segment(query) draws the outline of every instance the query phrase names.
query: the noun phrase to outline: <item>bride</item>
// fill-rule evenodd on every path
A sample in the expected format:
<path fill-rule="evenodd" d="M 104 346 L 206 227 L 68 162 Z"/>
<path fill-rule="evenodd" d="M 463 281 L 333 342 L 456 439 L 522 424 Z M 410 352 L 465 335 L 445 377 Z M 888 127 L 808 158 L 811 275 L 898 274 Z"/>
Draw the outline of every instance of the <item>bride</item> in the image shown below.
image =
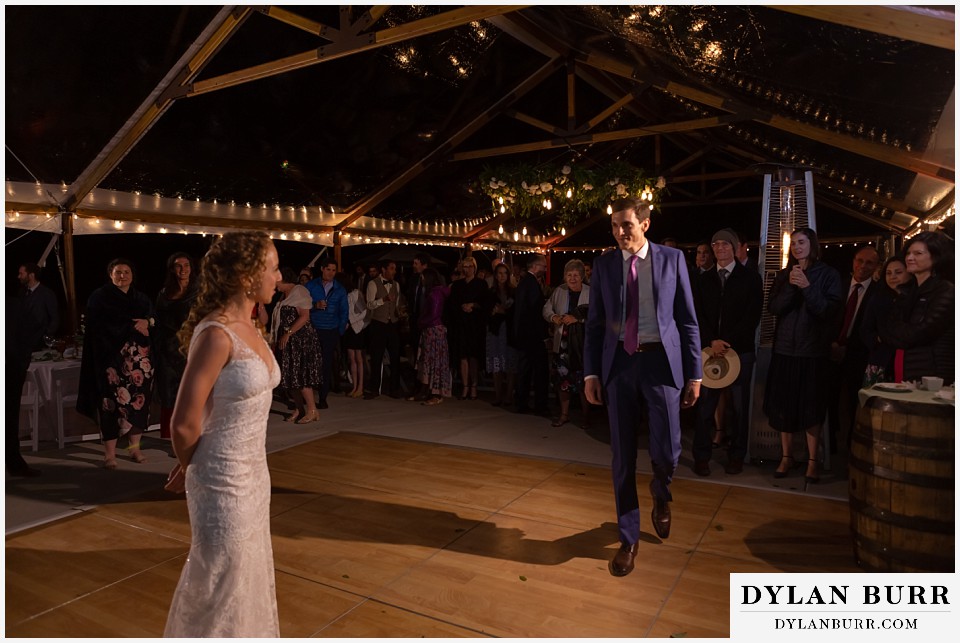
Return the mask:
<path fill-rule="evenodd" d="M 270 481 L 264 444 L 273 388 L 280 382 L 279 368 L 269 348 L 250 320 L 255 304 L 270 302 L 280 277 L 277 251 L 267 235 L 259 232 L 229 232 L 216 241 L 203 259 L 197 300 L 178 336 L 188 357 L 171 422 L 173 446 L 179 462 L 169 474 L 166 489 L 186 493 L 192 534 L 191 548 L 171 605 L 164 633 L 166 637 L 279 637 L 273 557 L 269 526 Z"/>

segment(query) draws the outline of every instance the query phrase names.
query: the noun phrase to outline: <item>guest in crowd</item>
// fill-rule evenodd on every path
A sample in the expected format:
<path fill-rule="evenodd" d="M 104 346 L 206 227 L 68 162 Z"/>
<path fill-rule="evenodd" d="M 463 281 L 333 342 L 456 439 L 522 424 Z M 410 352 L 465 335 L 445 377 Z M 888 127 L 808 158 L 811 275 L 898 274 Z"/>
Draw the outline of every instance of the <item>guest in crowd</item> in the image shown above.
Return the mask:
<path fill-rule="evenodd" d="M 347 396 L 353 398 L 359 398 L 363 397 L 365 364 L 364 351 L 366 340 L 366 330 L 369 325 L 371 316 L 366 304 L 365 294 L 359 287 L 354 276 L 344 273 L 341 284 L 347 291 L 348 327 L 342 338 L 342 347 L 346 352 L 349 371 L 353 386 L 351 391 L 347 392 Z"/>
<path fill-rule="evenodd" d="M 30 466 L 22 456 L 20 449 L 20 421 L 21 397 L 31 360 L 31 349 L 42 337 L 42 328 L 28 315 L 24 299 L 20 297 L 7 296 L 5 312 L 5 387 L 6 391 L 5 406 L 6 435 L 5 448 L 5 464 L 7 474 L 16 477 L 33 477 L 41 475 L 41 471 Z"/>
<path fill-rule="evenodd" d="M 867 305 L 860 328 L 861 340 L 867 348 L 868 356 L 861 387 L 869 387 L 879 382 L 893 382 L 893 368 L 895 348 L 879 339 L 879 320 L 888 315 L 899 292 L 899 288 L 913 281 L 913 276 L 907 271 L 903 256 L 897 255 L 887 259 L 882 268 L 882 282 L 877 284 L 877 292 Z"/>
<path fill-rule="evenodd" d="M 105 449 L 104 468 L 117 469 L 116 448 L 119 437 L 127 436 L 131 459 L 139 464 L 147 460 L 140 450 L 141 435 L 147 427 L 152 386 L 155 372 L 152 362 L 150 330 L 156 324 L 150 300 L 133 286 L 134 272 L 131 261 L 117 257 L 108 264 L 107 271 L 111 282 L 95 290 L 88 299 L 86 309 L 86 327 L 77 404 L 77 411 L 98 420 Z"/>
<path fill-rule="evenodd" d="M 19 266 L 18 273 L 18 280 L 22 287 L 20 297 L 23 301 L 27 317 L 31 323 L 41 330 L 39 337 L 30 348 L 34 350 L 44 349 L 44 337 L 54 337 L 59 327 L 59 315 L 57 298 L 53 290 L 41 283 L 39 279 L 41 268 L 35 263 L 27 263 Z"/>
<path fill-rule="evenodd" d="M 248 316 L 253 304 L 270 302 L 280 277 L 276 248 L 264 232 L 230 232 L 215 241 L 202 261 L 198 299 L 180 334 L 188 359 L 172 422 L 173 443 L 178 462 L 167 478 L 166 490 L 185 494 L 191 530 L 190 548 L 168 614 L 164 635 L 172 638 L 239 637 L 278 638 L 279 630 L 270 524 L 271 487 L 265 445 L 273 389 L 281 382 L 280 370 L 270 350 Z"/>
<path fill-rule="evenodd" d="M 787 267 L 777 273 L 769 295 L 768 309 L 777 319 L 771 362 L 769 369 L 763 408 L 771 427 L 781 433 L 782 458 L 774 474 L 775 479 L 785 477 L 793 464 L 792 441 L 794 433 L 805 432 L 808 457 L 805 479 L 812 484 L 819 481 L 819 452 L 821 429 L 826 415 L 829 354 L 834 320 L 843 298 L 839 273 L 820 260 L 820 250 L 816 232 L 808 227 L 793 231 L 790 240 L 790 257 Z"/>
<path fill-rule="evenodd" d="M 911 238 L 904 247 L 906 270 L 914 277 L 915 283 L 902 286 L 892 308 L 879 324 L 880 339 L 895 348 L 894 381 L 916 381 L 925 376 L 941 377 L 947 385 L 954 382 L 955 320 L 955 304 L 954 285 L 951 280 L 953 272 L 953 242 L 940 232 L 922 232 Z"/>
<path fill-rule="evenodd" d="M 444 279 L 436 269 L 427 267 L 421 271 L 422 284 L 425 294 L 420 314 L 417 322 L 420 329 L 420 344 L 418 349 L 416 363 L 417 378 L 422 394 L 409 397 L 408 400 L 422 399 L 422 404 L 430 406 L 440 404 L 444 398 L 451 396 L 452 380 L 447 334 L 447 330 L 442 320 L 445 300 L 449 296 L 451 288 L 444 284 Z"/>
<path fill-rule="evenodd" d="M 380 275 L 367 284 L 366 297 L 366 304 L 371 313 L 371 320 L 368 330 L 368 347 L 371 361 L 370 388 L 364 395 L 364 399 L 373 399 L 381 395 L 384 353 L 389 355 L 390 380 L 387 391 L 391 398 L 401 398 L 400 359 L 400 319 L 401 293 L 399 285 L 395 280 L 396 264 L 393 260 L 383 261 L 380 267 Z"/>
<path fill-rule="evenodd" d="M 424 269 L 430 267 L 430 257 L 427 253 L 419 252 L 414 257 L 412 261 L 412 272 L 406 285 L 406 307 L 408 323 L 408 329 L 405 346 L 409 348 L 408 361 L 412 364 L 416 364 L 417 352 L 419 348 L 419 339 L 420 331 L 418 322 L 425 293 L 422 284 L 421 275 Z"/>
<path fill-rule="evenodd" d="M 756 360 L 756 331 L 761 318 L 763 303 L 763 285 L 759 273 L 750 271 L 736 260 L 735 253 L 739 243 L 738 235 L 727 227 L 716 232 L 711 239 L 711 258 L 716 257 L 715 266 L 691 281 L 702 349 L 706 350 L 712 358 L 723 358 L 732 350 L 737 353 L 741 371 L 730 385 L 721 389 L 703 387 L 697 406 L 697 423 L 693 441 L 694 471 L 699 476 L 710 476 L 711 449 L 724 443 L 728 445 L 726 473 L 734 476 L 742 472 L 748 444 L 753 371 Z M 729 430 L 729 441 L 724 441 L 727 431 L 717 424 L 716 409 L 725 392 L 730 394 L 733 411 L 733 421 Z"/>
<path fill-rule="evenodd" d="M 458 360 L 462 384 L 460 399 L 477 400 L 477 388 L 480 362 L 485 358 L 486 324 L 486 313 L 484 305 L 488 297 L 488 289 L 485 281 L 477 277 L 477 263 L 475 257 L 469 256 L 462 260 L 463 278 L 451 284 L 449 299 L 450 299 L 452 341 L 455 345 L 453 352 Z"/>
<path fill-rule="evenodd" d="M 334 366 L 337 362 L 337 350 L 341 336 L 346 330 L 349 318 L 346 291 L 336 280 L 337 264 L 333 258 L 324 258 L 319 261 L 320 277 L 312 280 L 305 286 L 311 295 L 313 307 L 310 313 L 310 320 L 320 343 L 322 360 L 321 385 L 317 402 L 317 409 L 323 410 L 328 408 L 327 398 L 334 381 Z"/>
<path fill-rule="evenodd" d="M 512 331 L 514 299 L 515 290 L 510 281 L 511 275 L 509 266 L 501 262 L 495 266 L 487 307 L 489 312 L 486 339 L 486 372 L 492 375 L 494 392 L 493 406 L 512 405 L 518 360 L 517 352 L 510 344 L 507 337 Z"/>
<path fill-rule="evenodd" d="M 738 262 L 752 272 L 759 272 L 757 261 L 748 255 L 749 243 L 745 235 L 741 233 L 738 236 L 740 243 L 737 252 L 737 258 Z"/>
<path fill-rule="evenodd" d="M 312 296 L 306 287 L 297 283 L 298 277 L 292 268 L 285 267 L 280 270 L 282 279 L 275 286 L 284 296 L 274 309 L 271 322 L 271 336 L 275 341 L 275 348 L 281 373 L 281 387 L 289 394 L 297 409 L 284 421 L 306 424 L 319 420 L 319 412 L 315 404 L 314 389 L 322 386 L 322 354 L 317 334 L 312 327 L 310 317 L 313 306 Z"/>
<path fill-rule="evenodd" d="M 547 269 L 547 261 L 543 255 L 533 254 L 526 262 L 527 269 L 518 283 L 515 293 L 513 332 L 514 347 L 518 350 L 519 356 L 518 375 L 515 395 L 516 413 L 530 413 L 530 394 L 532 386 L 534 396 L 533 413 L 547 417 L 549 413 L 548 402 L 548 372 L 547 353 L 545 344 L 546 328 L 542 315 L 542 311 L 545 301 L 541 280 Z"/>
<path fill-rule="evenodd" d="M 299 285 L 306 286 L 307 283 L 312 280 L 313 276 L 309 266 L 302 269 L 301 270 L 298 277 L 298 281 Z"/>
<path fill-rule="evenodd" d="M 590 279 L 592 272 L 592 263 L 589 261 L 583 261 L 584 271 L 584 284 L 590 285 Z"/>
<path fill-rule="evenodd" d="M 841 286 L 844 305 L 839 309 L 835 324 L 835 334 L 831 345 L 828 389 L 828 423 L 831 451 L 836 451 L 841 432 L 845 434 L 847 440 L 851 436 L 858 404 L 858 392 L 861 387 L 868 359 L 869 349 L 861 339 L 861 328 L 866 308 L 881 286 L 873 281 L 873 276 L 880 262 L 878 252 L 871 245 L 860 249 L 854 256 L 851 273 Z"/>
<path fill-rule="evenodd" d="M 543 307 L 543 317 L 553 327 L 552 348 L 552 367 L 560 408 L 559 416 L 552 421 L 552 426 L 558 427 L 569 422 L 571 396 L 576 394 L 580 396 L 581 419 L 580 428 L 590 429 L 590 408 L 583 388 L 583 353 L 584 329 L 590 298 L 590 286 L 583 283 L 585 274 L 582 261 L 575 259 L 567 262 L 564 268 L 564 284 L 555 289 Z"/>
<path fill-rule="evenodd" d="M 715 263 L 715 259 L 713 250 L 711 246 L 711 242 L 703 241 L 696 247 L 695 264 L 695 269 L 690 277 L 699 276 L 709 271 L 714 269 Z"/>
<path fill-rule="evenodd" d="M 177 252 L 168 257 L 166 280 L 155 301 L 156 324 L 152 336 L 152 344 L 156 377 L 156 392 L 160 405 L 160 438 L 170 440 L 170 422 L 186 361 L 185 357 L 181 352 L 177 334 L 188 316 L 197 296 L 197 273 L 192 257 L 185 252 Z"/>

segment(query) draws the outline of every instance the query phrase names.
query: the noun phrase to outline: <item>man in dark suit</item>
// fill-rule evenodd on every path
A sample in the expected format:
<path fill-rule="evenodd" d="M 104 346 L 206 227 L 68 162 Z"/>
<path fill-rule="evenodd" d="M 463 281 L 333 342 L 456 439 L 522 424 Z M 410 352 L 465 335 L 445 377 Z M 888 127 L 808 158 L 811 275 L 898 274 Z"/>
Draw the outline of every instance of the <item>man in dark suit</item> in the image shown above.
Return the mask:
<path fill-rule="evenodd" d="M 759 268 L 756 260 L 749 256 L 748 251 L 748 242 L 745 235 L 741 234 L 738 234 L 739 245 L 736 254 L 737 261 L 751 271 L 759 273 Z"/>
<path fill-rule="evenodd" d="M 409 363 L 416 365 L 417 352 L 419 346 L 420 332 L 418 322 L 421 310 L 421 306 L 426 293 L 423 292 L 421 275 L 424 269 L 430 267 L 430 256 L 422 251 L 414 256 L 412 263 L 412 274 L 408 280 L 406 292 L 406 299 L 408 307 L 409 322 L 408 343 L 410 348 Z M 419 387 L 420 383 L 415 381 L 415 386 Z"/>
<path fill-rule="evenodd" d="M 733 475 L 741 473 L 748 443 L 752 375 L 755 362 L 756 330 L 760 321 L 763 304 L 763 286 L 759 273 L 748 269 L 736 259 L 735 253 L 739 243 L 737 234 L 728 228 L 714 234 L 710 245 L 716 257 L 716 266 L 692 281 L 701 345 L 714 357 L 723 357 L 732 348 L 740 359 L 740 372 L 735 381 L 725 389 L 703 388 L 697 407 L 698 417 L 693 443 L 694 472 L 702 476 L 710 476 L 711 442 L 716 428 L 715 411 L 724 391 L 730 391 L 733 411 L 733 423 L 726 431 L 729 435 L 726 473 Z"/>
<path fill-rule="evenodd" d="M 649 449 L 654 475 L 649 487 L 653 500 L 652 523 L 661 539 L 669 536 L 671 517 L 669 503 L 672 499 L 669 486 L 681 452 L 680 408 L 691 408 L 698 398 L 702 372 L 699 330 L 683 251 L 649 243 L 645 235 L 650 226 L 650 206 L 637 198 L 625 198 L 612 203 L 611 226 L 620 250 L 601 255 L 594 263 L 584 349 L 585 394 L 589 403 L 602 405 L 601 391 L 606 391 L 613 456 L 612 469 L 621 546 L 608 567 L 614 576 L 624 576 L 633 570 L 640 534 L 639 505 L 636 484 L 637 437 L 641 395 L 649 409 Z"/>
<path fill-rule="evenodd" d="M 547 264 L 545 256 L 534 254 L 527 262 L 527 269 L 520 279 L 514 294 L 513 344 L 519 353 L 518 375 L 515 394 L 516 412 L 521 413 L 529 413 L 529 399 L 531 384 L 534 392 L 533 413 L 546 416 L 549 412 L 548 401 L 548 360 L 545 342 L 546 334 L 546 323 L 542 315 L 545 298 L 540 280 L 546 271 Z"/>
<path fill-rule="evenodd" d="M 828 421 L 831 451 L 836 453 L 840 431 L 847 431 L 846 441 L 850 439 L 858 403 L 857 396 L 862 384 L 869 354 L 869 350 L 861 338 L 860 329 L 864 313 L 870 300 L 877 291 L 872 278 L 879 264 L 879 253 L 871 246 L 865 246 L 854 255 L 851 277 L 844 282 L 844 304 L 835 322 L 835 338 L 831 346 L 831 362 L 828 407 Z"/>
<path fill-rule="evenodd" d="M 38 470 L 30 467 L 21 455 L 19 434 L 20 426 L 21 395 L 30 363 L 32 346 L 42 340 L 42 330 L 28 315 L 24 299 L 7 296 L 5 315 L 6 327 L 5 333 L 6 339 L 5 367 L 6 387 L 6 427 L 5 466 L 8 474 L 19 477 L 32 477 L 41 474 Z"/>
<path fill-rule="evenodd" d="M 22 287 L 20 295 L 24 305 L 26 317 L 40 330 L 39 337 L 31 349 L 36 350 L 44 348 L 43 336 L 53 337 L 57 332 L 59 325 L 59 316 L 57 299 L 55 293 L 49 288 L 39 282 L 40 267 L 35 263 L 27 263 L 19 266 L 18 279 Z"/>

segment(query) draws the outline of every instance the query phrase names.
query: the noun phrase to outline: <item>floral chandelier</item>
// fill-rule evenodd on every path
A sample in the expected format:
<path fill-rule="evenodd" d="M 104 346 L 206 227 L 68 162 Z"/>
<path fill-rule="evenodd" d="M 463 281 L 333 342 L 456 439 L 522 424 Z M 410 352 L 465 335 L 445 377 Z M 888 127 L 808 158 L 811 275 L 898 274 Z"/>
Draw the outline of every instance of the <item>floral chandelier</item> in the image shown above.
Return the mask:
<path fill-rule="evenodd" d="M 617 161 L 604 166 L 589 169 L 574 165 L 541 165 L 517 164 L 486 167 L 480 176 L 480 190 L 490 198 L 494 214 L 508 214 L 517 218 L 527 219 L 551 214 L 559 224 L 570 224 L 599 212 L 610 212 L 610 204 L 616 199 L 631 196 L 637 197 L 654 205 L 659 201 L 666 183 L 663 177 L 647 177 L 642 171 L 625 162 Z"/>

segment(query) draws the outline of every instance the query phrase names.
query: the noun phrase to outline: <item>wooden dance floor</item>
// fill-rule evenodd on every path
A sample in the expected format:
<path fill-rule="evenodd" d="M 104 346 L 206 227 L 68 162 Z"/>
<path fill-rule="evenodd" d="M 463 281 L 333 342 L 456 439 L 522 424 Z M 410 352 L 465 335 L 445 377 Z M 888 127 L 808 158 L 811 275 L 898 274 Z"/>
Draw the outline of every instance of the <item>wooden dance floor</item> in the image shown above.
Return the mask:
<path fill-rule="evenodd" d="M 649 527 L 650 498 L 641 494 L 642 541 L 635 571 L 625 578 L 612 578 L 606 567 L 618 544 L 612 490 L 608 468 L 556 460 L 530 458 L 391 438 L 341 433 L 271 454 L 273 539 L 281 633 L 285 637 L 729 637 L 729 572 L 855 572 L 846 502 L 683 479 L 675 480 L 671 538 L 661 542 Z M 6 549 L 6 637 L 159 637 L 188 548 L 189 528 L 185 501 L 159 490 L 7 536 Z M 638 475 L 639 488 L 645 491 L 649 476 Z"/>

